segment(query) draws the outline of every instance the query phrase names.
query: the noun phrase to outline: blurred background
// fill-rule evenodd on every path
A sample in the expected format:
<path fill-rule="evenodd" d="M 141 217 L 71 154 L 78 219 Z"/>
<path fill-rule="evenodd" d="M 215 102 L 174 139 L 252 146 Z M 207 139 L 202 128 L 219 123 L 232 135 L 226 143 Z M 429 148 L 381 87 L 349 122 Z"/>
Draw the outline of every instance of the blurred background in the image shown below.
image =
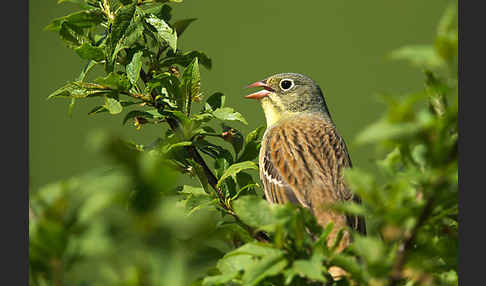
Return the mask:
<path fill-rule="evenodd" d="M 294 1 L 271 0 L 223 1 L 205 1 L 188 0 L 174 6 L 174 19 L 198 17 L 197 23 L 188 28 L 180 43 L 182 50 L 186 47 L 206 52 L 213 60 L 213 70 L 202 70 L 202 90 L 206 96 L 219 90 L 227 96 L 227 105 L 235 108 L 247 118 L 248 126 L 234 124 L 245 133 L 264 123 L 264 115 L 258 103 L 243 98 L 249 91 L 244 86 L 275 73 L 294 72 L 306 74 L 320 84 L 337 127 L 347 143 L 354 166 L 368 169 L 373 168 L 374 152 L 369 147 L 354 145 L 354 138 L 361 129 L 380 115 L 383 108 L 375 99 L 376 92 L 408 92 L 421 89 L 423 84 L 422 74 L 404 62 L 391 61 L 385 56 L 391 51 L 404 45 L 415 44 L 429 44 L 434 37 L 438 20 L 448 1 L 444 0 L 370 1 L 307 1 L 294 5 Z M 86 114 L 97 104 L 96 100 L 78 102 L 70 118 L 67 113 L 69 100 L 45 100 L 49 94 L 77 76 L 85 63 L 59 39 L 56 33 L 42 30 L 52 19 L 77 10 L 77 6 L 70 4 L 58 5 L 56 0 L 30 0 L 29 12 L 29 173 L 31 186 L 34 190 L 47 183 L 72 176 L 103 165 L 105 159 L 87 147 L 86 136 L 94 130 L 102 128 L 115 131 L 123 137 L 141 144 L 149 144 L 163 133 L 159 128 L 148 126 L 139 131 L 131 126 L 122 126 L 123 115 L 113 116 L 104 113 L 90 116 Z"/>

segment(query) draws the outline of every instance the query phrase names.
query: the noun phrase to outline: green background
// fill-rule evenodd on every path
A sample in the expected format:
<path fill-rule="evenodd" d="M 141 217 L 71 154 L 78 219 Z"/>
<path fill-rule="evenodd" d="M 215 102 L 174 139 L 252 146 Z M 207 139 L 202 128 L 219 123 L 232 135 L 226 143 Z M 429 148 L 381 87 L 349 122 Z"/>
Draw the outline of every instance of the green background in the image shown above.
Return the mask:
<path fill-rule="evenodd" d="M 374 97 L 377 92 L 408 92 L 421 89 L 423 84 L 422 73 L 403 62 L 390 61 L 386 55 L 394 49 L 409 44 L 429 44 L 435 34 L 436 24 L 448 1 L 444 0 L 306 1 L 258 0 L 244 1 L 188 0 L 180 4 L 173 4 L 174 19 L 199 18 L 185 33 L 179 43 L 183 50 L 194 49 L 206 52 L 213 60 L 213 70 L 202 70 L 202 90 L 206 96 L 220 90 L 227 96 L 227 105 L 235 108 L 247 118 L 249 126 L 233 125 L 245 132 L 264 124 L 264 115 L 258 103 L 242 98 L 251 90 L 244 90 L 243 86 L 276 73 L 293 72 L 306 74 L 318 82 L 323 90 L 331 113 L 340 133 L 346 139 L 354 167 L 373 168 L 374 147 L 356 145 L 353 140 L 360 130 L 379 116 L 383 108 Z M 31 188 L 35 189 L 49 182 L 69 177 L 103 165 L 106 159 L 87 148 L 87 136 L 95 129 L 111 130 L 140 144 L 149 144 L 163 132 L 156 127 L 145 127 L 139 132 L 129 125 L 122 126 L 123 115 L 113 116 L 102 114 L 87 116 L 88 111 L 98 103 L 96 99 L 77 102 L 71 119 L 67 114 L 68 100 L 47 101 L 46 97 L 56 89 L 77 76 L 85 63 L 58 38 L 57 34 L 42 30 L 52 19 L 77 10 L 76 4 L 57 5 L 55 0 L 31 0 L 29 6 L 29 163 Z"/>

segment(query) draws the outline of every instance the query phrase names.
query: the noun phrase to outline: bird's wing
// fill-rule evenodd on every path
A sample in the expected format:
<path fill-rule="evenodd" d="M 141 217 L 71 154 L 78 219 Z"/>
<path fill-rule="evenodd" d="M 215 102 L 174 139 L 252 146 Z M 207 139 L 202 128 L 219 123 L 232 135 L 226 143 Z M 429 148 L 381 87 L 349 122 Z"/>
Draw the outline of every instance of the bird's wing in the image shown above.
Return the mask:
<path fill-rule="evenodd" d="M 295 204 L 299 204 L 306 205 L 303 203 L 298 201 L 294 193 L 291 188 L 282 178 L 272 162 L 271 155 L 268 148 L 266 148 L 266 144 L 262 144 L 260 151 L 259 166 L 260 164 L 260 177 L 262 181 L 266 199 L 272 203 L 278 203 L 283 204 L 289 202 Z"/>
<path fill-rule="evenodd" d="M 360 199 L 351 193 L 344 183 L 342 169 L 351 165 L 344 141 L 337 133 L 335 127 L 325 119 L 316 115 L 312 116 L 308 115 L 291 120 L 287 120 L 268 130 L 262 143 L 262 149 L 260 155 L 260 175 L 262 179 L 266 196 L 269 201 L 280 203 L 289 201 L 294 203 L 298 203 L 315 211 L 317 205 Z M 359 218 L 347 217 L 347 224 L 358 231 L 364 231 L 364 220 Z M 338 218 L 328 217 L 333 220 Z"/>

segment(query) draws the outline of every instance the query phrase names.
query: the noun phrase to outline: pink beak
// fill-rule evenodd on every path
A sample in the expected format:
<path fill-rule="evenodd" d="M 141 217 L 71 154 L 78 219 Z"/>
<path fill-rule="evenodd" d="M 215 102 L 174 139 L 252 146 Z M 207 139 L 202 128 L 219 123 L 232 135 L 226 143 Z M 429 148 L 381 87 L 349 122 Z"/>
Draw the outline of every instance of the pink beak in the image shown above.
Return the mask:
<path fill-rule="evenodd" d="M 267 96 L 272 92 L 274 91 L 272 88 L 267 85 L 265 80 L 261 81 L 259 81 L 251 84 L 246 87 L 263 87 L 264 89 L 260 91 L 245 96 L 245 98 L 252 99 L 260 99 Z"/>

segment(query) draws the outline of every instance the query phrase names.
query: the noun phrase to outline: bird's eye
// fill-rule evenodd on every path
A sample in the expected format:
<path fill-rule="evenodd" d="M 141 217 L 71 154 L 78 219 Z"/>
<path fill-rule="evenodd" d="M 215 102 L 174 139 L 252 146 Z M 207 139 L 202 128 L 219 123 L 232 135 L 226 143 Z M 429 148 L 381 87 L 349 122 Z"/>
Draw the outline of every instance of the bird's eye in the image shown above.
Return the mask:
<path fill-rule="evenodd" d="M 280 85 L 281 89 L 285 91 L 291 89 L 294 85 L 294 84 L 293 80 L 288 79 L 284 79 L 280 81 Z"/>

